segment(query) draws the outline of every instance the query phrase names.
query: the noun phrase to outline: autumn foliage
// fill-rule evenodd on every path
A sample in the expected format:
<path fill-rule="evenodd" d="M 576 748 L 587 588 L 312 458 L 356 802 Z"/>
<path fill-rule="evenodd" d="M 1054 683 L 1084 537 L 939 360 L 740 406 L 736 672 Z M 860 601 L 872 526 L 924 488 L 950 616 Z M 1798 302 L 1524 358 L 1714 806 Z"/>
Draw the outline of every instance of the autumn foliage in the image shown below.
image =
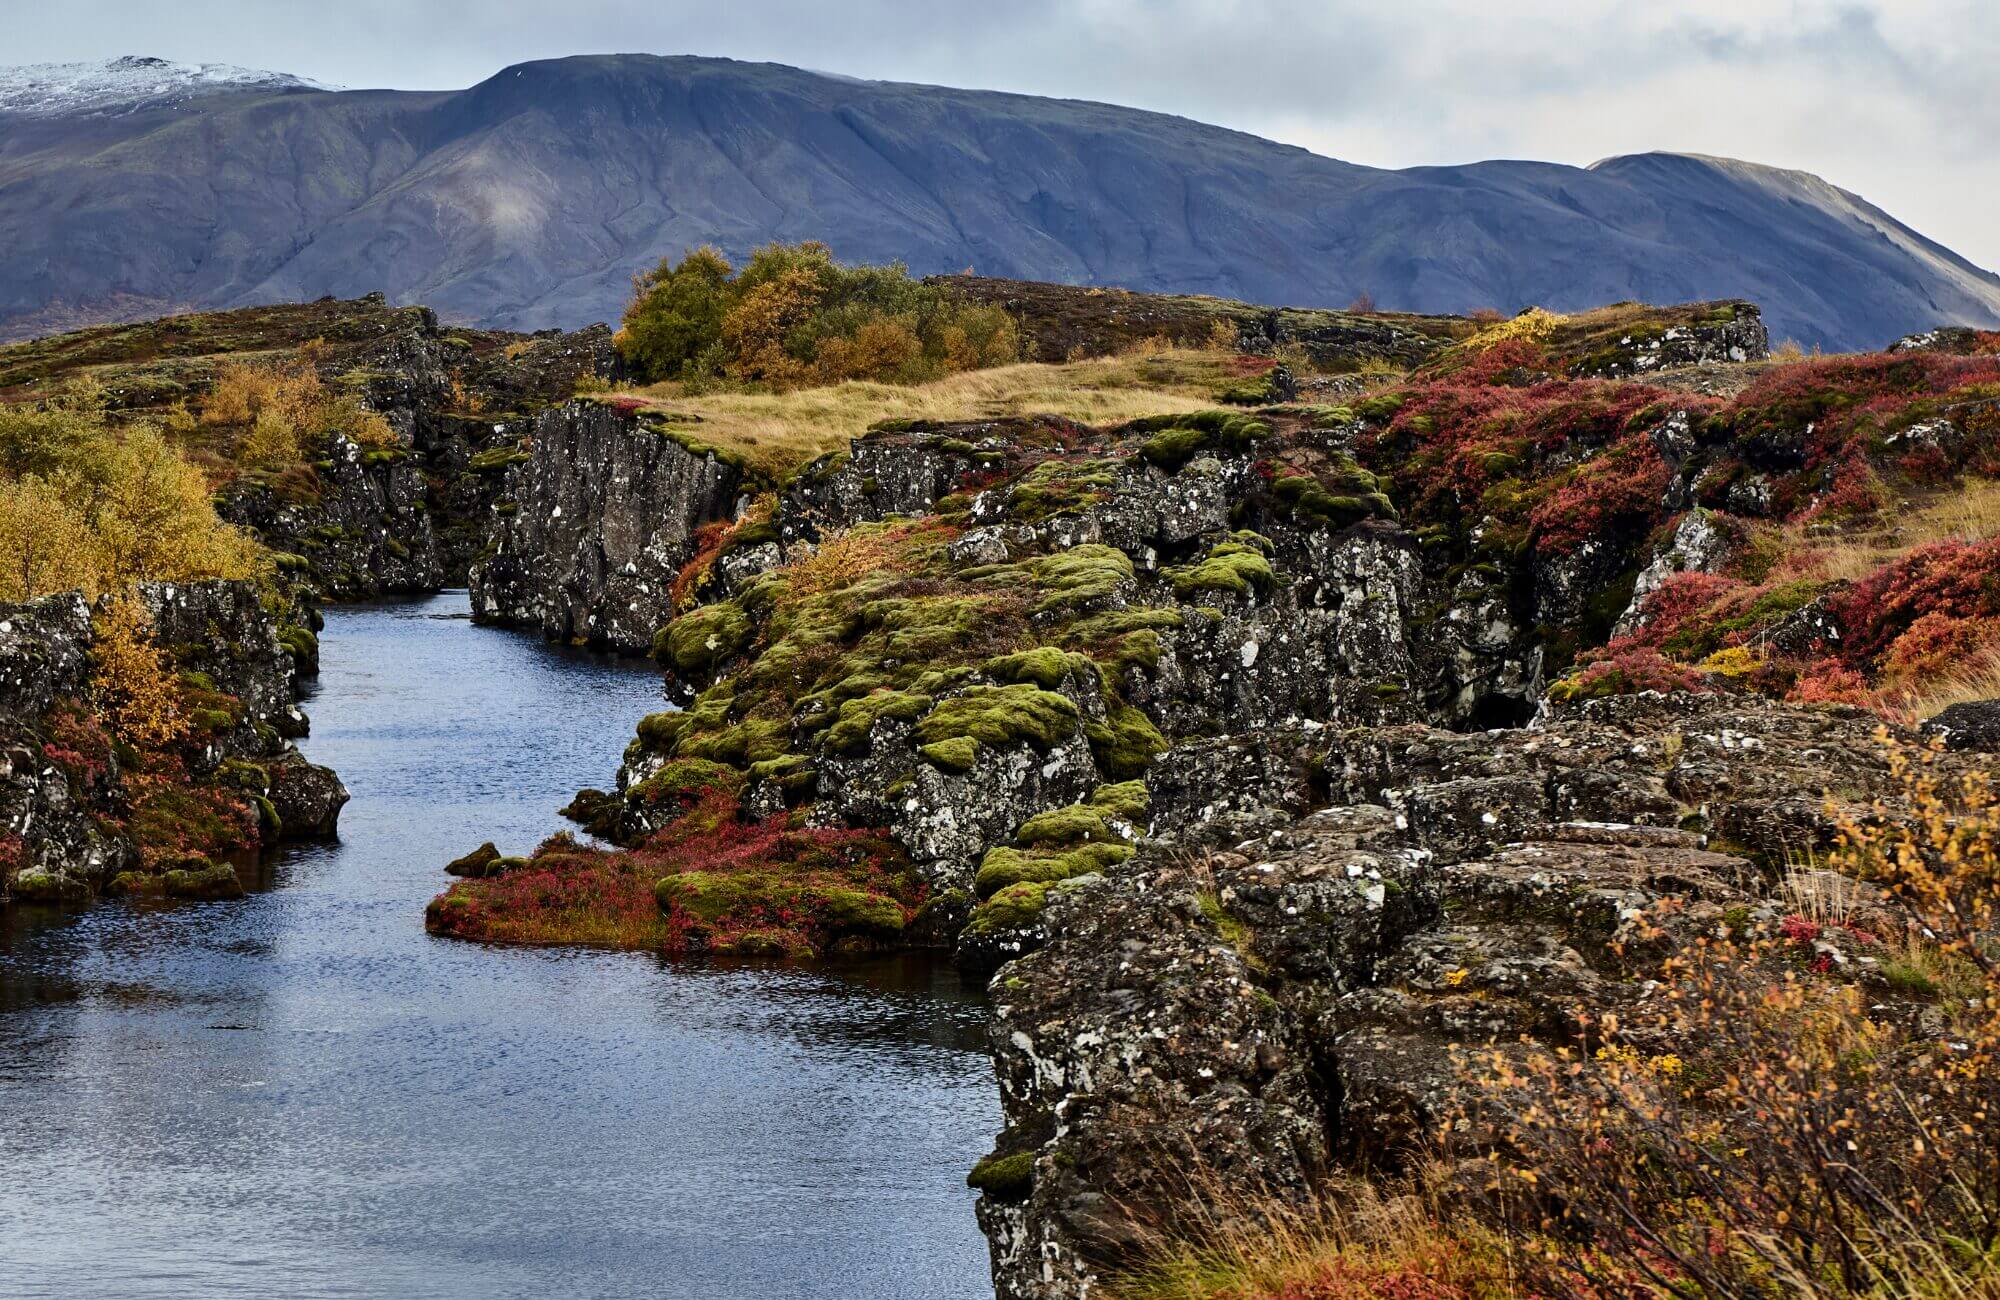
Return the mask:
<path fill-rule="evenodd" d="M 911 279 L 902 265 L 843 267 L 823 244 L 808 242 L 793 245 L 771 244 L 757 250 L 739 272 L 714 248 L 696 249 L 676 264 L 664 261 L 637 280 L 616 341 L 625 361 L 648 381 L 677 380 L 697 386 L 724 382 L 779 390 L 862 379 L 908 384 L 1019 360 L 1020 340 L 1012 320 L 997 307 L 956 301 L 947 291 Z"/>
<path fill-rule="evenodd" d="M 1881 891 L 1869 915 L 1787 916 L 1773 926 L 1731 926 L 1663 963 L 1656 994 L 1631 1018 L 1580 1018 L 1570 1047 L 1498 1049 L 1488 1057 L 1483 1122 L 1502 1138 L 1492 1183 L 1511 1225 L 1530 1248 L 1585 1284 L 1619 1270 L 1656 1296 L 1991 1296 L 2000 1285 L 2000 859 L 2000 811 L 1989 776 L 1938 777 L 1928 753 L 1890 749 L 1904 802 L 1841 820 L 1843 840 L 1830 865 Z"/>
<path fill-rule="evenodd" d="M 176 679 L 164 654 L 154 642 L 146 612 L 135 598 L 124 596 L 109 601 L 94 621 L 95 636 L 91 650 L 93 691 L 115 736 L 139 750 L 159 750 L 185 737 L 189 730 Z"/>
<path fill-rule="evenodd" d="M 207 479 L 156 427 L 143 423 L 116 429 L 107 422 L 98 395 L 87 390 L 34 408 L 0 407 L 0 600 L 22 600 L 76 588 L 91 596 L 142 581 L 250 577 L 260 568 L 259 549 L 247 536 L 216 518 Z"/>

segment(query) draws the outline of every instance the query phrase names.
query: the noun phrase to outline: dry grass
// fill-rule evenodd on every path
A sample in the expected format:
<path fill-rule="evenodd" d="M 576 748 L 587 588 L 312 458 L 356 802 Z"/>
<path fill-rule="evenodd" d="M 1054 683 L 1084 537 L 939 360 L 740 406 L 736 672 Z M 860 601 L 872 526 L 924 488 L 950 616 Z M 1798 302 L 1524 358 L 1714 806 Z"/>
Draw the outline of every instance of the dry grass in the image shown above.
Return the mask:
<path fill-rule="evenodd" d="M 726 392 L 692 395 L 669 383 L 629 392 L 654 409 L 699 417 L 696 434 L 702 442 L 740 453 L 754 468 L 781 477 L 823 453 L 840 448 L 875 422 L 888 419 L 972 420 L 1047 413 L 1093 425 L 1116 423 L 1143 415 L 1203 409 L 1215 406 L 1215 392 L 1234 378 L 1227 369 L 1232 353 L 1149 347 L 1125 355 L 1061 364 L 1024 363 L 956 374 L 924 385 L 904 386 L 858 381 L 781 393 Z"/>
<path fill-rule="evenodd" d="M 1161 1236 L 1146 1243 L 1147 1264 L 1114 1280 L 1106 1292 L 1114 1300 L 1360 1300 L 1381 1296 L 1404 1300 L 1492 1300 L 1539 1295 L 1540 1289 L 1519 1271 L 1520 1260 L 1503 1239 L 1461 1214 L 1451 1214 L 1433 1194 L 1434 1177 L 1424 1173 L 1396 1185 L 1344 1179 L 1303 1202 L 1273 1196 L 1244 1202 L 1228 1195 L 1212 1174 L 1190 1173 L 1189 1198 L 1212 1207 L 1213 1227 L 1193 1237 Z"/>
<path fill-rule="evenodd" d="M 2000 534 L 2000 481 L 1970 479 L 1961 487 L 1935 497 L 1914 509 L 1890 516 L 1885 526 L 1842 534 L 1831 539 L 1809 535 L 1809 524 L 1788 529 L 1777 577 L 1856 580 L 1922 546 L 1945 541 L 1980 542 Z"/>
<path fill-rule="evenodd" d="M 1821 926 L 1848 926 L 1866 909 L 1879 905 L 1877 891 L 1859 881 L 1824 868 L 1815 857 L 1808 856 L 1805 860 L 1791 864 L 1779 884 L 1779 899 L 1794 914 Z"/>
<path fill-rule="evenodd" d="M 1901 697 L 1898 702 L 1899 711 L 1910 721 L 1919 721 L 1932 717 L 1955 704 L 2000 699 L 2000 648 L 1995 648 L 1948 677 L 1922 684 Z"/>

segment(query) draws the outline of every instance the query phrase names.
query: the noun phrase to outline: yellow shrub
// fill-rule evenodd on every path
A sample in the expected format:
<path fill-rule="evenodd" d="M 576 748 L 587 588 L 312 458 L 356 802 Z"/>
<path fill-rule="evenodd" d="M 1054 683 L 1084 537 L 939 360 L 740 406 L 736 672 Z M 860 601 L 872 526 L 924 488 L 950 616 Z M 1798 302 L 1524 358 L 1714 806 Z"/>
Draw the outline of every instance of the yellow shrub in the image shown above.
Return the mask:
<path fill-rule="evenodd" d="M 21 601 L 64 590 L 83 589 L 88 596 L 95 596 L 102 555 L 86 521 L 61 493 L 40 477 L 32 476 L 16 481 L 0 481 L 0 600 Z"/>
<path fill-rule="evenodd" d="M 90 496 L 92 522 L 105 554 L 105 585 L 132 581 L 251 577 L 258 569 L 258 551 L 253 541 L 214 515 L 207 481 L 155 428 L 137 425 L 119 435 L 104 435 L 93 470 L 101 479 Z"/>
<path fill-rule="evenodd" d="M 149 619 L 136 598 L 128 595 L 113 599 L 95 621 L 95 639 L 91 652 L 93 689 L 116 736 L 139 749 L 159 749 L 185 737 L 189 726 L 181 707 L 177 682 L 168 661 L 152 639 Z"/>
<path fill-rule="evenodd" d="M 239 463 L 258 468 L 279 468 L 298 461 L 307 453 L 308 440 L 341 434 L 366 447 L 386 447 L 396 443 L 394 432 L 381 414 L 367 409 L 354 397 L 333 391 L 320 380 L 317 366 L 324 358 L 324 346 L 315 341 L 304 345 L 295 359 L 276 366 L 226 362 L 202 406 L 198 424 L 212 429 L 239 430 L 234 452 Z"/>
<path fill-rule="evenodd" d="M 1514 339 L 1538 342 L 1548 339 L 1567 317 L 1535 307 L 1495 324 L 1483 328 L 1465 343 L 1465 347 L 1482 351 L 1503 342 Z"/>

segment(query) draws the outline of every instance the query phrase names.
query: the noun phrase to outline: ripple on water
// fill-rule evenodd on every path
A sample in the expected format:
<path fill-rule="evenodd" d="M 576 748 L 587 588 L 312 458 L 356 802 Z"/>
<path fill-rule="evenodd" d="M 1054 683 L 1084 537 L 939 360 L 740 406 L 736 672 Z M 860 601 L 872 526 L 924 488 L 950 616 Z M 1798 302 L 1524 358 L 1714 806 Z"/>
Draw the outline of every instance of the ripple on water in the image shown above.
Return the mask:
<path fill-rule="evenodd" d="M 624 1296 L 950 1300 L 987 1293 L 985 1253 L 962 1176 L 998 1123 L 978 997 L 948 968 L 906 957 L 840 971 L 669 963 L 649 955 L 489 948 L 429 938 L 421 906 L 445 882 L 440 865 L 487 837 L 518 853 L 560 826 L 553 813 L 580 785 L 604 785 L 636 718 L 662 705 L 656 673 L 469 624 L 463 595 L 329 612 L 308 754 L 339 769 L 353 793 L 338 844 L 288 849 L 245 901 L 154 906 L 113 902 L 72 914 L 17 909 L 0 926 L 0 1296 Z"/>

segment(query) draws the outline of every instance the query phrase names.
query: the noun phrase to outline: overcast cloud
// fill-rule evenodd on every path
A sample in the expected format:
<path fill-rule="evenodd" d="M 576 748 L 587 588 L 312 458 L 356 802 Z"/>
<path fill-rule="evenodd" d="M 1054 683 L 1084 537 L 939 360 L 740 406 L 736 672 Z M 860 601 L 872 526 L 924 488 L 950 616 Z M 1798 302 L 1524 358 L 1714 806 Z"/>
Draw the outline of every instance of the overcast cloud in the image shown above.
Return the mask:
<path fill-rule="evenodd" d="M 1993 0 L 1682 0 L 1662 5 L 1495 0 L 1026 0 L 962 4 L 947 0 L 435 0 L 34 0 L 0 0 L 0 62 L 70 61 L 136 53 L 275 69 L 355 87 L 447 88 L 469 85 L 512 63 L 573 53 L 638 52 L 724 55 L 868 77 L 1111 101 L 1232 126 L 1361 164 L 1408 166 L 1501 157 L 1587 163 L 1606 155 L 1661 149 L 1723 154 L 1812 171 L 1867 198 L 1985 267 L 2000 267 L 2000 92 L 2000 4 Z"/>

